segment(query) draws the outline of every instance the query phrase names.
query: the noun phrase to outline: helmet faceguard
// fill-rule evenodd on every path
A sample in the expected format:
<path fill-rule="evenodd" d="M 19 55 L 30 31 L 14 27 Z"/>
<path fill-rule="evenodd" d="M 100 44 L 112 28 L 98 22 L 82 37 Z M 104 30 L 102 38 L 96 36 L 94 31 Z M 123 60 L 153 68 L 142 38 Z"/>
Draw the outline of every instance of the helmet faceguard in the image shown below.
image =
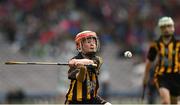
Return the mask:
<path fill-rule="evenodd" d="M 83 41 L 88 39 L 91 38 L 95 39 L 96 43 L 96 52 L 99 48 L 100 47 L 98 38 L 95 32 L 91 31 L 83 31 L 79 33 L 78 33 L 75 38 L 76 46 L 76 47 L 78 51 L 78 52 L 82 52 L 82 43 Z"/>

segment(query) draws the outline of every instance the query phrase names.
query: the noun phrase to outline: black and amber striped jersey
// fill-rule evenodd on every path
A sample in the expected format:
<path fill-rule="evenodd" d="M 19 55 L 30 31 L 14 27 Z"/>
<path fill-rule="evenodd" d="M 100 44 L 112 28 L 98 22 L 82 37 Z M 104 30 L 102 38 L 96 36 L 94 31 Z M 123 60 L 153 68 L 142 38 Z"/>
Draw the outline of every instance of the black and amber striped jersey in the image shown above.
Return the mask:
<path fill-rule="evenodd" d="M 172 37 L 171 41 L 167 44 L 164 43 L 162 39 L 162 38 L 161 36 L 158 40 L 153 42 L 150 47 L 148 54 L 148 56 L 147 56 L 150 61 L 154 61 L 156 58 L 157 55 L 158 57 L 155 69 L 155 76 L 160 75 L 171 73 L 176 73 L 180 72 L 180 41 L 175 39 L 175 37 Z"/>
<path fill-rule="evenodd" d="M 66 100 L 71 101 L 80 101 L 89 100 L 95 97 L 96 97 L 98 91 L 99 85 L 98 78 L 100 66 L 102 65 L 102 60 L 99 56 L 95 56 L 90 59 L 92 60 L 98 65 L 97 68 L 87 67 L 87 72 L 85 80 L 82 82 L 81 82 L 76 79 L 76 75 L 79 71 L 78 69 L 74 68 L 70 68 L 68 72 L 68 77 L 71 81 L 69 89 L 66 95 Z M 84 58 L 80 52 L 77 56 L 76 56 L 72 58 L 79 59 L 84 59 Z"/>

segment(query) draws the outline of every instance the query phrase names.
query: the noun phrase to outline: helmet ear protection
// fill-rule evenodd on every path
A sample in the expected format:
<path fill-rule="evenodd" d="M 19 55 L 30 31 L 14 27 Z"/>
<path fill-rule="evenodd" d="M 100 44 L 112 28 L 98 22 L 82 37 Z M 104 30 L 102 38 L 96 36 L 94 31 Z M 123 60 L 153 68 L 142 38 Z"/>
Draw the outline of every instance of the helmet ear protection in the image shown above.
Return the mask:
<path fill-rule="evenodd" d="M 79 51 L 77 52 L 82 52 L 82 46 L 81 41 L 80 43 L 76 43 L 76 49 Z"/>
<path fill-rule="evenodd" d="M 97 49 L 98 50 L 100 46 L 99 45 L 99 41 L 97 36 L 95 32 L 91 31 L 83 31 L 79 33 L 78 33 L 75 38 L 76 46 L 76 50 L 77 48 L 78 52 L 82 52 L 82 40 L 89 37 L 94 37 L 96 39 L 96 43 Z"/>

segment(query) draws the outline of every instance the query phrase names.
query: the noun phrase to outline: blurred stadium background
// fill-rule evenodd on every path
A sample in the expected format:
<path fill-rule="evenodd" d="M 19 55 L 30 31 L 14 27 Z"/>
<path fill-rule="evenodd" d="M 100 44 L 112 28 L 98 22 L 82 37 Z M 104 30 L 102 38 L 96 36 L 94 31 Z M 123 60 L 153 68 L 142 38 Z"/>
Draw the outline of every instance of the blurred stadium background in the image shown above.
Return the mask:
<path fill-rule="evenodd" d="M 68 67 L 62 66 L 15 65 L 10 66 L 2 64 L 7 60 L 28 61 L 41 61 L 66 62 L 77 53 L 75 47 L 73 40 L 75 35 L 80 31 L 85 30 L 92 30 L 98 33 L 101 43 L 101 47 L 99 55 L 103 57 L 104 61 L 100 77 L 100 94 L 112 103 L 116 104 L 129 103 L 127 104 L 136 103 L 136 104 L 140 103 L 141 91 L 142 75 L 144 68 L 144 64 L 146 53 L 148 49 L 149 42 L 158 37 L 158 31 L 156 24 L 159 17 L 166 15 L 171 16 L 175 21 L 176 29 L 176 33 L 180 35 L 180 13 L 179 15 L 180 4 L 180 0 L 0 0 L 0 79 L 0 103 L 42 103 L 40 104 L 49 103 L 53 104 L 56 103 L 64 104 L 65 95 L 69 85 L 69 81 L 67 77 L 67 73 Z M 127 50 L 133 51 L 133 59 L 125 59 L 123 56 L 123 52 Z M 11 100 L 15 97 L 15 101 Z M 146 100 L 142 103 L 146 103 Z"/>

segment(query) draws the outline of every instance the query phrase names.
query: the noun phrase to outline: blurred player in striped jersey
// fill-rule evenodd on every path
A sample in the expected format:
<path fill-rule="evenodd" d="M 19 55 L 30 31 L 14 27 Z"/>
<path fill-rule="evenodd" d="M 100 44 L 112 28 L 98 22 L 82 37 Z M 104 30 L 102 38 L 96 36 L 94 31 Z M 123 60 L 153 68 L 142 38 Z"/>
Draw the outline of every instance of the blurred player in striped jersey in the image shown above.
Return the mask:
<path fill-rule="evenodd" d="M 161 35 L 159 39 L 153 42 L 150 46 L 149 51 L 147 57 L 146 67 L 144 77 L 143 83 L 145 87 L 147 84 L 148 79 L 149 71 L 154 60 L 158 57 L 155 69 L 155 72 L 154 77 L 155 83 L 159 91 L 160 96 L 162 105 L 163 104 L 177 104 L 178 100 L 178 96 L 180 95 L 180 41 L 175 38 L 175 31 L 174 22 L 171 17 L 161 17 L 158 22 L 158 26 L 160 29 Z"/>

